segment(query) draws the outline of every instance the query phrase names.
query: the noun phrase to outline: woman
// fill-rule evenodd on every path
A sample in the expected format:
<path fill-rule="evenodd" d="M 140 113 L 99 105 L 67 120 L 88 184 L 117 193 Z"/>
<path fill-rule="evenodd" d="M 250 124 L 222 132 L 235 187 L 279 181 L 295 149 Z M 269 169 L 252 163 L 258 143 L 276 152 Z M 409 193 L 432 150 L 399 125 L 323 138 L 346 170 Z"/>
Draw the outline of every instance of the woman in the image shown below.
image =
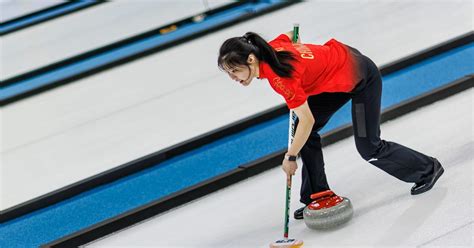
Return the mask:
<path fill-rule="evenodd" d="M 274 91 L 283 96 L 289 108 L 293 110 L 299 118 L 293 143 L 289 148 L 282 163 L 282 168 L 287 175 L 294 175 L 297 168 L 296 157 L 300 153 L 303 165 L 300 201 L 307 206 L 312 201 L 309 195 L 329 189 L 324 169 L 324 163 L 319 132 L 334 113 L 348 101 L 352 99 L 352 120 L 356 147 L 362 158 L 391 175 L 403 181 L 415 183 L 411 190 L 411 195 L 419 194 L 430 190 L 444 171 L 438 160 L 398 144 L 380 139 L 380 109 L 382 86 L 381 74 L 375 64 L 357 50 L 332 39 L 323 45 L 291 43 L 292 32 L 280 35 L 275 39 L 268 43 L 256 33 L 248 32 L 244 36 L 231 38 L 224 42 L 219 50 L 218 66 L 234 80 L 245 86 L 249 85 L 254 78 L 262 79 L 266 78 Z M 293 213 L 296 219 L 302 219 L 304 206 Z"/>

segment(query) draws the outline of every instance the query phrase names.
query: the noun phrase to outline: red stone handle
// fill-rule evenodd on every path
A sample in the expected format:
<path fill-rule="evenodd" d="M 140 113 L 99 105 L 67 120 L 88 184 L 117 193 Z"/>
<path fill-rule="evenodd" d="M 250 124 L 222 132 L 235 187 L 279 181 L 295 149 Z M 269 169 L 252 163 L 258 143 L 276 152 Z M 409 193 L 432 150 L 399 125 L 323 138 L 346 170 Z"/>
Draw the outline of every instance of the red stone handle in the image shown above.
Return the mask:
<path fill-rule="evenodd" d="M 328 196 L 332 196 L 335 195 L 333 191 L 331 190 L 327 190 L 325 191 L 319 192 L 311 195 L 310 198 L 314 200 L 320 198 Z"/>

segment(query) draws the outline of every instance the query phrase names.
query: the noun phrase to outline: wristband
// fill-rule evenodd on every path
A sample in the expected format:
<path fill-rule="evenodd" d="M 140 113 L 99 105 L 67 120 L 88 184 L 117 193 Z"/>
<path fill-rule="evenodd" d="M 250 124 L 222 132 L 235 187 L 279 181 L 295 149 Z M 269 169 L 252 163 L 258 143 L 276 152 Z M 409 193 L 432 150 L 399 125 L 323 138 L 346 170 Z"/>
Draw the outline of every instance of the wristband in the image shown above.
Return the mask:
<path fill-rule="evenodd" d="M 289 161 L 296 161 L 297 157 L 298 156 L 290 155 L 285 155 L 285 159 Z"/>

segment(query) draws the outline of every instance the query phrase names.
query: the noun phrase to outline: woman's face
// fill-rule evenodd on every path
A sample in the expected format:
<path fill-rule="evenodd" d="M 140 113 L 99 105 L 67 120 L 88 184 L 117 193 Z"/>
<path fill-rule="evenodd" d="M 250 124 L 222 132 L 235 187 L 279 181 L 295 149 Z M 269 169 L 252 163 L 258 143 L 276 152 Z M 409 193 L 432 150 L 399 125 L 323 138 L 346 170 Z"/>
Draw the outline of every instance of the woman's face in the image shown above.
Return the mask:
<path fill-rule="evenodd" d="M 226 71 L 230 78 L 244 86 L 249 86 L 254 77 L 258 77 L 258 70 L 259 72 L 258 62 L 254 56 L 249 56 L 249 57 L 248 61 L 249 65 L 241 65 L 226 69 Z"/>
<path fill-rule="evenodd" d="M 226 70 L 230 78 L 235 81 L 243 85 L 244 86 L 248 86 L 251 82 L 253 78 L 252 75 L 252 71 L 251 67 L 246 65 L 242 65 L 242 66 L 235 67 L 228 70 Z"/>

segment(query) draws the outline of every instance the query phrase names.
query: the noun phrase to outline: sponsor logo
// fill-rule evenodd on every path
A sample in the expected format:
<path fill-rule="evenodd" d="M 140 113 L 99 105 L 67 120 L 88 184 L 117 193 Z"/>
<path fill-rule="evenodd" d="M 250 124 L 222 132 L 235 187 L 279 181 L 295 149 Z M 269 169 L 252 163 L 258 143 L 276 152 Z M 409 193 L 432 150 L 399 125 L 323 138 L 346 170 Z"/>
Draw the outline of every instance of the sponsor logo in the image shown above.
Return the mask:
<path fill-rule="evenodd" d="M 273 79 L 273 83 L 274 87 L 278 89 L 284 94 L 285 98 L 289 99 L 291 100 L 295 95 L 295 93 L 289 89 L 289 88 L 284 85 L 281 78 L 280 77 L 276 77 Z"/>

